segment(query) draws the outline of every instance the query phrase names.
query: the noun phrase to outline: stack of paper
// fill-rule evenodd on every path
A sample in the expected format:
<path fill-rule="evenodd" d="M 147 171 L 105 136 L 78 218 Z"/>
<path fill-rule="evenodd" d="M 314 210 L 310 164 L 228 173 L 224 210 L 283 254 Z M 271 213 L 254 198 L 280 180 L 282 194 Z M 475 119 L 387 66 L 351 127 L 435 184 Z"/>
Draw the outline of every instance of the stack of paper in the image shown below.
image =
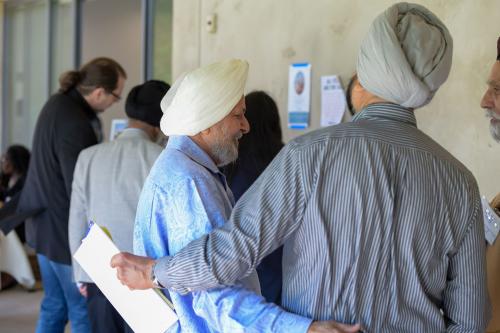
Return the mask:
<path fill-rule="evenodd" d="M 137 333 L 163 333 L 172 325 L 177 321 L 177 317 L 171 306 L 154 290 L 131 290 L 127 287 L 121 284 L 116 275 L 116 270 L 110 267 L 111 257 L 120 252 L 116 247 L 112 241 L 98 225 L 94 224 L 90 229 L 88 234 L 75 254 L 74 257 L 132 329 Z"/>

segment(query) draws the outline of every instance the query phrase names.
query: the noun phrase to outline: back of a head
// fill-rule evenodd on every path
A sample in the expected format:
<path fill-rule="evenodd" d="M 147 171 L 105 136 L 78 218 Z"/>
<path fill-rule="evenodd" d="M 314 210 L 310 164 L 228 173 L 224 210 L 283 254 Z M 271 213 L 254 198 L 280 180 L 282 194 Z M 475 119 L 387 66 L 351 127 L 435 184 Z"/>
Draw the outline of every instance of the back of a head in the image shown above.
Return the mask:
<path fill-rule="evenodd" d="M 69 71 L 62 74 L 59 79 L 60 85 L 60 92 L 66 92 L 76 87 L 84 96 L 90 94 L 95 89 L 101 87 L 106 91 L 111 92 L 116 89 L 120 77 L 127 78 L 126 72 L 119 63 L 112 59 L 104 57 L 99 57 L 90 61 L 84 65 L 77 71 Z"/>
<path fill-rule="evenodd" d="M 29 150 L 25 147 L 20 145 L 12 145 L 7 149 L 6 153 L 6 157 L 11 164 L 15 172 L 23 176 L 27 174 L 30 158 L 30 154 Z"/>
<path fill-rule="evenodd" d="M 428 103 L 442 84 L 446 81 L 451 68 L 453 43 L 452 38 L 447 28 L 439 18 L 426 8 L 418 4 L 404 3 L 397 3 L 386 10 L 375 19 L 361 45 L 358 56 L 357 71 L 359 81 L 364 88 L 371 93 L 387 101 L 409 108 L 418 108 Z"/>
<path fill-rule="evenodd" d="M 141 121 L 155 127 L 159 127 L 161 118 L 163 114 L 160 104 L 162 99 L 170 88 L 170 85 L 163 81 L 155 80 L 150 80 L 131 89 L 127 97 L 125 107 L 126 114 L 129 118 Z"/>
<path fill-rule="evenodd" d="M 260 154 L 262 158 L 271 160 L 279 151 L 283 147 L 282 138 L 282 133 L 279 114 L 277 106 L 274 100 L 266 93 L 262 91 L 254 91 L 245 96 L 246 108 L 245 116 L 250 124 L 250 132 L 246 134 L 241 138 L 239 147 L 240 153 Z"/>

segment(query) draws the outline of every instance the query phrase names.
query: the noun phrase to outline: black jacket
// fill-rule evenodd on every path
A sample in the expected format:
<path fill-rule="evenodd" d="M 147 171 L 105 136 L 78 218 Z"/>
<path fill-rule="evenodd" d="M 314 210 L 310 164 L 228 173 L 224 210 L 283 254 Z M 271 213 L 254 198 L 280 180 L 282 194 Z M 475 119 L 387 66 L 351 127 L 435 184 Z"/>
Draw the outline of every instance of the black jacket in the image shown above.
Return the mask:
<path fill-rule="evenodd" d="M 26 240 L 38 253 L 44 255 L 53 261 L 70 265 L 71 259 L 68 237 L 68 221 L 72 182 L 74 169 L 79 153 L 84 149 L 97 143 L 97 135 L 93 128 L 100 128 L 100 123 L 95 112 L 75 88 L 66 93 L 58 93 L 52 96 L 42 109 L 35 128 L 30 165 L 18 208 L 18 212 L 40 209 L 46 209 L 26 223 Z"/>

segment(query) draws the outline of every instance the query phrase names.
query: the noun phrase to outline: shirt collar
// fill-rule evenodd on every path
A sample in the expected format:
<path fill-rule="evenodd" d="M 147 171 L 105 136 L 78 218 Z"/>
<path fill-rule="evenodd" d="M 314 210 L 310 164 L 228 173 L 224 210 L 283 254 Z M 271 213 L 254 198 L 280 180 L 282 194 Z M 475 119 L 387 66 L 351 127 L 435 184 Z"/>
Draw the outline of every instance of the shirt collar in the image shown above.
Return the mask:
<path fill-rule="evenodd" d="M 375 103 L 367 106 L 360 112 L 353 117 L 352 121 L 354 122 L 362 120 L 387 120 L 405 123 L 411 125 L 415 127 L 417 126 L 416 120 L 413 109 L 406 108 L 402 106 L 396 104 L 388 103 Z"/>
<path fill-rule="evenodd" d="M 130 137 L 140 137 L 147 140 L 151 141 L 150 137 L 149 136 L 144 130 L 137 128 L 125 128 L 116 138 L 116 139 L 120 139 Z"/>
<path fill-rule="evenodd" d="M 203 166 L 211 171 L 212 173 L 217 174 L 221 173 L 215 163 L 209 155 L 190 138 L 187 136 L 170 136 L 167 144 L 167 148 L 175 149 L 180 151 L 189 157 L 197 163 Z"/>

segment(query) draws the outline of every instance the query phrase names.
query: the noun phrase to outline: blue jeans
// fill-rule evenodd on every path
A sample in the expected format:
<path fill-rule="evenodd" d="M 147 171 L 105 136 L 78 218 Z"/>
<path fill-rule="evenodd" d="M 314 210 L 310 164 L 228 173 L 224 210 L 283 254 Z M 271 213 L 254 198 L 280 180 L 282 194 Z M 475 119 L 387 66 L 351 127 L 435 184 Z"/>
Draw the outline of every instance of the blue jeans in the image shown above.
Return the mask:
<path fill-rule="evenodd" d="M 37 256 L 40 268 L 44 290 L 44 296 L 41 303 L 40 312 L 35 333 L 63 333 L 65 326 L 69 319 L 72 333 L 90 333 L 91 331 L 87 312 L 86 301 L 79 291 L 72 279 L 73 272 L 71 266 L 58 263 L 50 260 L 45 256 L 38 254 Z"/>

